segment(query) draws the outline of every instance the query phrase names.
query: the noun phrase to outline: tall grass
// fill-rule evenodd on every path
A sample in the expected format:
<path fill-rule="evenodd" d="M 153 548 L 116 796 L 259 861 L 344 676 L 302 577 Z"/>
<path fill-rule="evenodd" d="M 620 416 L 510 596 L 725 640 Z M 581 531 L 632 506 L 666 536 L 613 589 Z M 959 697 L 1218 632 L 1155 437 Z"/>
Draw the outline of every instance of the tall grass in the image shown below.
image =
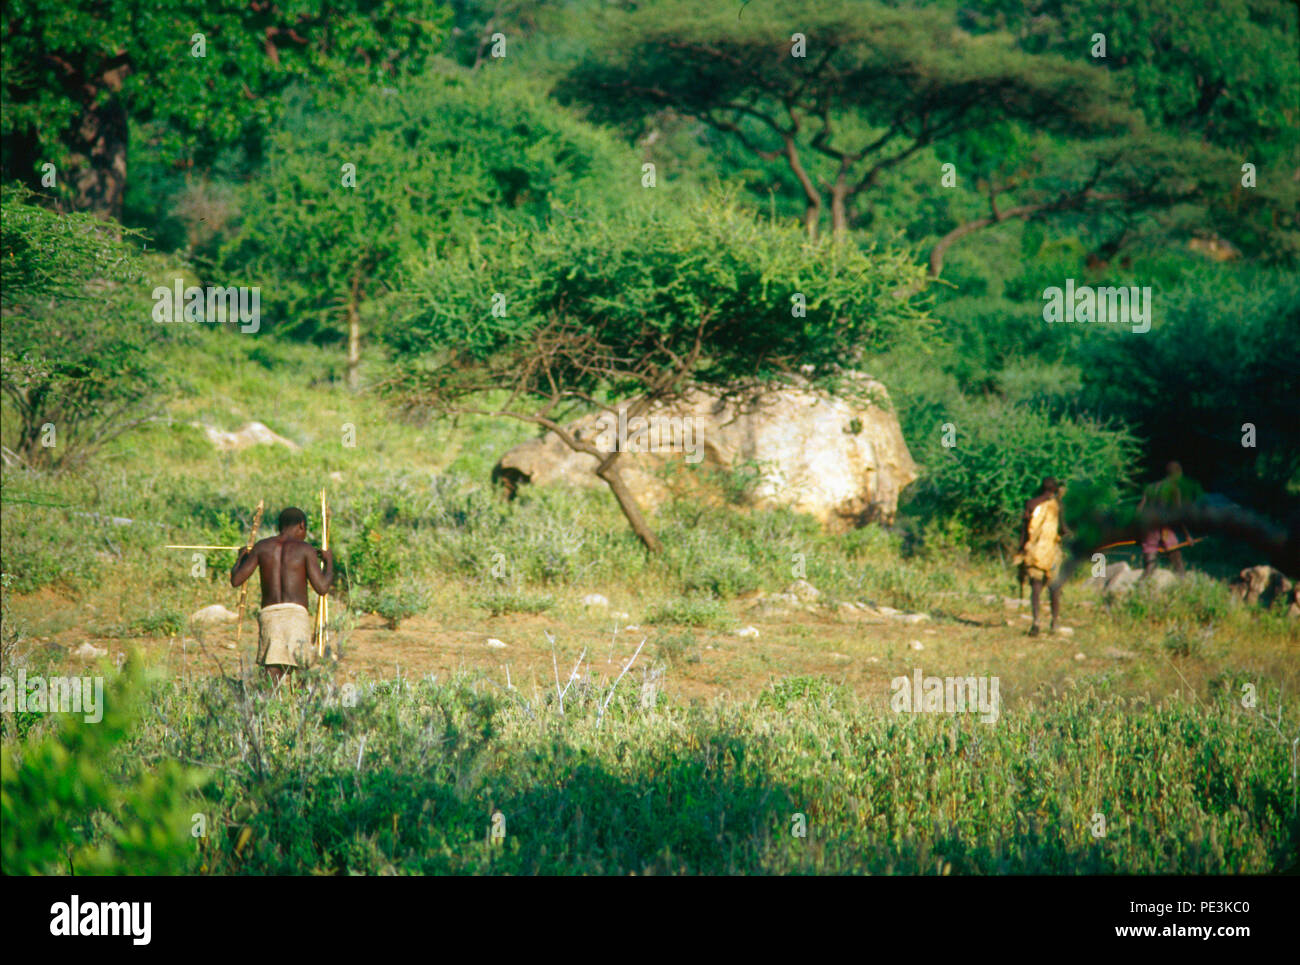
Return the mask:
<path fill-rule="evenodd" d="M 188 870 L 212 873 L 346 874 L 495 873 L 905 873 L 909 874 L 1266 873 L 1285 869 L 1300 845 L 1289 748 L 1263 719 L 1232 701 L 1131 703 L 1087 687 L 1027 700 L 988 726 L 969 716 L 896 715 L 820 679 L 785 680 L 752 701 L 689 707 L 639 700 L 636 668 L 614 688 L 611 680 L 579 679 L 563 694 L 508 691 L 485 678 L 393 679 L 342 690 L 318 674 L 293 696 L 219 677 L 158 686 L 147 698 L 145 718 L 101 765 L 110 769 L 179 760 L 202 766 L 207 777 L 193 804 L 209 831 L 193 841 Z M 98 823 L 87 821 L 88 845 L 98 840 Z"/>

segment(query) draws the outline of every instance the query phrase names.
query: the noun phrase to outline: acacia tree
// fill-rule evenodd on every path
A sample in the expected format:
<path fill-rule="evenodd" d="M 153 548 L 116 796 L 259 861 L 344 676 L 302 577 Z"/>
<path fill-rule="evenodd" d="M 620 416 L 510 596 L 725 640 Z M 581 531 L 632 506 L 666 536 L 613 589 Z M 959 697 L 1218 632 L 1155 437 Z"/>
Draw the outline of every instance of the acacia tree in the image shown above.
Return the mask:
<path fill-rule="evenodd" d="M 275 94 L 294 79 L 330 80 L 341 85 L 421 69 L 427 57 L 439 49 L 450 17 L 447 7 L 422 0 L 349 0 L 328 13 L 307 0 L 254 0 L 217 6 L 194 0 L 108 0 L 52 5 L 34 0 L 11 0 L 4 7 L 3 136 L 5 174 L 35 181 L 42 173 L 35 169 L 48 160 L 63 174 L 53 189 L 76 208 L 120 220 L 127 176 L 127 140 L 132 124 L 154 121 L 162 139 L 157 148 L 176 165 L 212 157 L 217 147 L 241 140 L 258 141 L 275 119 Z"/>
<path fill-rule="evenodd" d="M 1232 159 L 1224 152 L 1202 142 L 1189 143 L 1137 126 L 1132 133 L 1084 142 L 1064 142 L 1014 124 L 999 124 L 954 140 L 950 153 L 984 210 L 951 206 L 949 223 L 928 250 L 928 279 L 939 278 L 947 253 L 960 239 L 988 227 L 1017 219 L 1026 221 L 1070 217 L 1089 220 L 1093 236 L 1100 239 L 1093 257 L 1104 262 L 1143 233 L 1157 230 L 1165 233 L 1204 222 L 1209 202 L 1224 194 L 1225 174 L 1232 173 Z"/>
<path fill-rule="evenodd" d="M 661 547 L 621 475 L 621 448 L 606 450 L 563 425 L 573 412 L 602 411 L 616 415 L 624 399 L 628 422 L 698 386 L 737 400 L 802 374 L 826 386 L 873 354 L 919 336 L 927 324 L 921 310 L 895 293 L 914 284 L 920 274 L 905 252 L 810 242 L 798 227 L 763 224 L 730 199 L 711 196 L 690 207 L 647 204 L 608 219 L 553 223 L 545 233 L 512 234 L 486 250 L 437 262 L 413 296 L 406 324 L 392 333 L 392 343 L 406 363 L 404 375 L 391 384 L 408 402 L 442 411 L 521 419 L 555 433 L 571 450 L 596 457 L 595 474 L 607 484 L 636 535 L 652 553 Z"/>
<path fill-rule="evenodd" d="M 147 268 L 132 238 L 117 240 L 109 228 L 89 214 L 60 215 L 32 202 L 37 200 L 21 186 L 6 185 L 1 192 L 0 258 L 5 281 L 0 293 L 0 387 L 14 412 L 16 433 L 3 452 L 5 462 L 18 461 L 34 467 L 63 468 L 82 462 L 105 443 L 147 422 L 155 414 L 164 379 L 153 351 L 159 340 L 144 283 Z"/>
<path fill-rule="evenodd" d="M 559 97 L 587 103 L 598 116 L 636 126 L 653 110 L 670 108 L 738 141 L 763 162 L 788 168 L 804 195 L 806 229 L 814 237 L 827 197 L 834 237 L 842 238 L 883 176 L 927 148 L 1008 119 L 1068 136 L 1122 133 L 1133 118 L 1103 73 L 1059 55 L 1033 55 L 1017 48 L 1009 36 L 976 36 L 960 29 L 952 12 L 939 9 L 905 9 L 857 0 L 774 1 L 748 5 L 740 14 L 726 6 L 659 0 L 616 15 L 604 29 L 609 36 L 558 85 Z"/>
<path fill-rule="evenodd" d="M 396 87 L 364 88 L 337 98 L 326 92 L 291 96 L 284 127 L 273 139 L 264 173 L 242 191 L 240 227 L 221 255 L 226 268 L 266 287 L 266 302 L 273 319 L 288 319 L 281 330 L 322 338 L 331 338 L 343 322 L 349 385 L 358 388 L 363 319 L 381 320 L 383 300 L 400 286 L 406 266 L 431 254 L 443 254 L 464 245 L 493 221 L 537 222 L 589 202 L 617 203 L 617 182 L 630 180 L 636 170 L 614 140 L 519 86 L 491 79 L 454 76 L 410 80 Z"/>

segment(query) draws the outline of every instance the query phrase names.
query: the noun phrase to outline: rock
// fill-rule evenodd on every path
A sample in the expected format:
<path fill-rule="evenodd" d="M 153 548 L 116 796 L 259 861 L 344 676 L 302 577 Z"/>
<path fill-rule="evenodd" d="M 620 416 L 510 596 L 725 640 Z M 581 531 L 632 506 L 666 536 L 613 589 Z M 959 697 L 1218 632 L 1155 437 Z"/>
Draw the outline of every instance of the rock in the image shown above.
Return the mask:
<path fill-rule="evenodd" d="M 219 604 L 213 604 L 197 611 L 190 616 L 190 622 L 196 624 L 211 625 L 235 622 L 238 620 L 238 614 Z"/>
<path fill-rule="evenodd" d="M 840 660 L 850 660 L 851 658 L 847 655 L 840 653 L 836 652 L 832 652 L 828 655 L 833 659 Z"/>
<path fill-rule="evenodd" d="M 342 472 L 334 471 L 329 474 L 329 478 L 334 482 L 340 483 L 344 482 L 344 476 Z"/>
<path fill-rule="evenodd" d="M 736 636 L 744 638 L 756 638 L 759 636 L 759 632 L 754 626 L 746 626 L 735 631 Z"/>
<path fill-rule="evenodd" d="M 868 663 L 879 663 L 880 659 L 878 656 L 872 655 L 866 658 Z"/>
<path fill-rule="evenodd" d="M 92 660 L 101 658 L 108 655 L 107 649 L 96 647 L 87 641 L 73 651 L 73 655 L 84 660 Z"/>
<path fill-rule="evenodd" d="M 690 460 L 713 470 L 729 470 L 749 462 L 764 467 L 748 498 L 753 505 L 764 508 L 785 507 L 811 515 L 829 529 L 844 529 L 875 520 L 890 522 L 895 516 L 900 492 L 917 478 L 917 471 L 882 383 L 861 374 L 851 377 L 842 396 L 831 397 L 797 381 L 765 395 L 757 404 L 740 405 L 699 390 L 691 390 L 679 404 L 651 408 L 645 429 L 623 418 L 628 445 L 622 477 L 643 509 L 652 509 L 669 497 L 670 487 L 657 470 L 670 462 Z M 552 432 L 506 451 L 491 474 L 512 496 L 523 483 L 605 489 L 605 483 L 594 475 L 597 457 L 572 451 Z M 618 436 L 619 417 L 607 411 L 590 414 L 567 427 L 579 437 L 611 449 Z"/>
<path fill-rule="evenodd" d="M 1112 565 L 1107 565 L 1104 586 L 1105 593 L 1109 595 L 1119 595 L 1127 592 L 1133 588 L 1141 577 L 1142 571 L 1128 566 L 1126 562 L 1122 561 Z"/>
<path fill-rule="evenodd" d="M 800 579 L 791 584 L 785 591 L 787 595 L 793 595 L 798 602 L 805 603 L 812 603 L 822 596 L 821 591 L 806 580 Z"/>
<path fill-rule="evenodd" d="M 209 441 L 220 451 L 239 451 L 257 445 L 281 445 L 292 451 L 300 451 L 300 447 L 291 441 L 275 433 L 261 422 L 250 422 L 234 432 L 228 432 L 198 422 L 190 424 L 203 430 Z"/>
<path fill-rule="evenodd" d="M 885 606 L 879 606 L 875 608 L 875 612 L 882 616 L 891 617 L 901 616 L 903 612 L 897 609 Z"/>
<path fill-rule="evenodd" d="M 495 638 L 489 638 L 486 642 L 487 647 L 495 649 L 502 649 L 508 646 L 505 642 Z"/>
<path fill-rule="evenodd" d="M 1161 591 L 1168 589 L 1178 584 L 1179 578 L 1173 573 L 1168 570 L 1162 569 L 1157 569 L 1145 580 L 1154 590 Z"/>
<path fill-rule="evenodd" d="M 930 618 L 928 614 L 920 613 L 902 614 L 896 619 L 900 622 L 910 624 L 915 624 L 928 621 Z"/>
<path fill-rule="evenodd" d="M 918 640 L 912 640 L 909 644 L 909 648 L 915 651 L 920 651 L 924 649 L 922 642 Z"/>
<path fill-rule="evenodd" d="M 587 607 L 609 607 L 609 601 L 606 597 L 600 594 L 593 593 L 585 596 L 581 599 L 581 603 Z"/>
<path fill-rule="evenodd" d="M 1277 597 L 1287 598 L 1294 586 L 1281 572 L 1267 565 L 1260 565 L 1241 570 L 1238 578 L 1230 584 L 1230 593 L 1247 604 L 1262 604 L 1269 607 Z"/>
<path fill-rule="evenodd" d="M 630 617 L 629 613 L 622 611 L 613 611 L 610 615 L 611 618 L 617 622 L 627 621 Z"/>
<path fill-rule="evenodd" d="M 1002 597 L 1003 605 L 1009 608 L 1018 608 L 1031 606 L 1028 599 L 1008 597 Z"/>
<path fill-rule="evenodd" d="M 1074 660 L 1079 661 L 1085 661 L 1087 658 L 1085 654 L 1081 652 L 1077 652 L 1074 656 Z"/>
<path fill-rule="evenodd" d="M 1104 652 L 1105 656 L 1112 659 L 1123 660 L 1134 659 L 1137 655 L 1133 652 L 1112 647 L 1108 647 Z"/>
<path fill-rule="evenodd" d="M 641 629 L 639 625 L 628 625 L 624 627 L 624 631 L 638 631 Z"/>

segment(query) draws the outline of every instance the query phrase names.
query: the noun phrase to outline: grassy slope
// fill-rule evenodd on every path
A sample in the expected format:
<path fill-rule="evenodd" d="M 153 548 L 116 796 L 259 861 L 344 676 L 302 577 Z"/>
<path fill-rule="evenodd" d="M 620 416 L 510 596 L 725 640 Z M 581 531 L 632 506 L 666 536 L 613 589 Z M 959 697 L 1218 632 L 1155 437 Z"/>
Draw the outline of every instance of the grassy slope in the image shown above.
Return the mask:
<path fill-rule="evenodd" d="M 1137 596 L 1110 608 L 1078 586 L 1066 589 L 1067 638 L 1027 640 L 1022 608 L 1002 601 L 1015 590 L 1002 564 L 933 545 L 924 556 L 903 557 L 897 540 L 875 528 L 832 537 L 793 515 L 671 505 L 655 521 L 668 549 L 663 560 L 648 564 L 606 494 L 530 493 L 506 507 L 488 489 L 488 471 L 500 451 L 532 434 L 528 427 L 484 421 L 409 423 L 341 388 L 337 354 L 211 332 L 175 358 L 170 420 L 122 441 L 92 473 L 54 480 L 5 470 L 5 572 L 23 584 L 6 593 L 6 665 L 43 669 L 81 666 L 66 653 L 87 639 L 115 654 L 135 646 L 182 683 L 156 700 L 194 702 L 207 676 L 251 660 L 252 632 L 235 653 L 233 627 L 191 633 L 183 618 L 201 605 L 236 602 L 223 576 L 230 556 L 210 553 L 206 579 L 192 577 L 190 555 L 157 549 L 164 542 L 235 543 L 257 499 L 310 506 L 331 472 L 338 546 L 355 547 L 367 519 L 401 565 L 395 582 L 424 594 L 427 608 L 393 632 L 376 616 L 336 607 L 344 658 L 324 674 L 335 684 L 432 675 L 440 682 L 461 671 L 484 693 L 511 683 L 536 708 L 583 652 L 580 677 L 608 685 L 644 638 L 646 649 L 621 687 L 633 694 L 661 667 L 667 717 L 624 715 L 619 741 L 639 749 L 627 762 L 607 759 L 616 748 L 576 718 L 549 728 L 504 704 L 492 719 L 503 736 L 479 749 L 491 759 L 467 780 L 437 848 L 476 839 L 491 799 L 548 814 L 511 869 L 666 870 L 926 870 L 940 853 L 959 870 L 1261 870 L 1271 866 L 1286 822 L 1284 742 L 1252 716 L 1235 710 L 1242 683 L 1254 683 L 1271 711 L 1300 684 L 1296 629 L 1279 615 L 1232 607 L 1222 584 L 1198 578 L 1160 599 Z M 420 859 L 433 839 L 397 837 L 383 859 L 385 822 L 366 802 L 384 781 L 397 781 L 404 812 L 433 792 L 394 749 L 383 773 L 356 787 L 357 853 L 338 849 L 338 812 L 311 817 L 319 849 L 262 823 L 256 868 L 455 870 L 490 867 L 493 857 Z M 994 675 L 1001 680 L 1002 722 L 988 730 L 997 764 L 983 789 L 977 774 L 940 788 L 906 765 L 916 740 L 957 746 L 982 725 L 945 716 L 898 719 L 888 713 L 889 681 L 917 667 L 927 674 Z M 627 833 L 669 842 L 667 852 L 612 834 L 563 843 L 568 825 L 538 788 L 576 782 L 592 792 L 586 822 L 609 819 L 604 798 L 639 800 L 671 760 L 690 794 L 737 802 L 753 827 L 722 848 L 680 841 L 684 811 L 651 812 Z M 1169 796 L 1137 809 L 1131 788 L 1124 799 L 1134 835 L 1122 849 L 1099 853 L 1076 831 L 1098 794 L 1118 792 L 1135 759 L 1113 742 L 1120 731 L 1152 748 L 1142 760 L 1170 784 Z M 847 765 L 817 769 L 796 748 L 820 759 L 838 747 L 912 748 L 889 757 L 922 784 L 912 805 L 860 796 L 889 776 Z M 1033 812 L 1017 801 L 1017 742 L 1032 732 L 1072 785 Z M 763 619 L 746 611 L 752 596 L 785 588 L 796 552 L 833 608 Z M 838 829 L 817 857 L 795 850 L 766 823 L 777 790 L 781 808 L 810 809 Z M 400 743 L 412 716 L 446 703 L 450 720 L 477 701 L 462 679 L 448 689 L 408 697 L 394 720 L 375 722 L 375 748 Z M 234 429 L 254 418 L 303 447 L 217 454 L 190 420 Z M 761 776 L 726 777 L 690 728 L 763 750 Z M 845 703 L 832 721 L 805 701 L 773 719 L 769 695 L 809 687 L 807 677 L 833 682 Z M 331 742 L 347 757 L 365 724 L 325 720 L 314 733 L 323 781 L 332 781 Z M 932 615 L 925 623 L 863 622 L 836 615 L 835 602 L 860 599 Z M 1202 732 L 1242 767 L 1213 766 L 1189 743 L 1161 738 L 1172 726 Z M 221 789 L 222 813 L 283 793 L 241 778 Z M 134 749 L 149 758 L 176 750 L 152 726 Z M 142 524 L 106 528 L 71 511 L 131 517 Z M 603 593 L 626 619 L 578 603 L 592 591 Z M 1163 718 L 1118 702 L 1133 698 L 1164 702 Z M 214 756 L 243 773 L 230 748 L 208 733 Z M 1294 729 L 1300 706 L 1292 695 L 1282 703 L 1282 726 Z M 237 713 L 281 714 L 257 696 Z M 1077 728 L 1093 734 L 1094 751 L 1080 759 Z M 529 755 L 543 751 L 560 763 L 537 770 Z M 356 448 L 341 445 L 346 422 L 356 425 Z M 240 866 L 226 853 L 213 858 L 216 871 Z M 1249 815 L 1221 823 L 1235 800 Z M 757 640 L 733 634 L 746 623 L 760 628 Z M 879 820 L 844 823 L 857 807 Z M 971 811 L 969 829 L 943 814 Z M 510 574 L 504 581 L 490 575 L 500 559 Z M 690 712 L 687 701 L 726 697 Z M 926 814 L 951 826 L 925 831 Z M 568 757 L 597 761 L 584 771 Z"/>

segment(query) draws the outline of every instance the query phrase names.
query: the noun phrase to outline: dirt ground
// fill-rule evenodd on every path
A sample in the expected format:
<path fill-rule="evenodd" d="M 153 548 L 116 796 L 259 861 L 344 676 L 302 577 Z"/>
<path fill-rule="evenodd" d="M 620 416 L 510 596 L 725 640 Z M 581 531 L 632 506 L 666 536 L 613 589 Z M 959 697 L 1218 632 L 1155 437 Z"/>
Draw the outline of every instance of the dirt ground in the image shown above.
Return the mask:
<path fill-rule="evenodd" d="M 1097 621 L 1098 601 L 1079 594 L 1066 601 L 1065 620 L 1071 635 L 1028 637 L 1028 603 L 1010 598 L 963 599 L 919 622 L 848 618 L 827 609 L 761 618 L 732 603 L 740 627 L 754 627 L 759 636 L 739 636 L 736 631 L 638 625 L 604 610 L 592 612 L 572 604 L 544 614 L 491 617 L 463 608 L 441 620 L 435 612 L 407 620 L 395 631 L 373 613 L 348 619 L 334 672 L 339 682 L 436 675 L 439 680 L 461 671 L 484 674 L 503 686 L 510 684 L 527 693 L 553 688 L 573 672 L 613 680 L 645 640 L 628 676 L 637 686 L 648 668 L 664 665 L 663 691 L 670 697 L 685 701 L 752 697 L 774 680 L 801 675 L 826 676 L 865 696 L 888 701 L 890 680 L 920 667 L 926 675 L 988 674 L 1000 676 L 1004 702 L 1045 686 L 1061 687 L 1095 675 L 1134 693 L 1163 694 L 1185 687 L 1193 688 L 1225 667 L 1240 667 L 1245 659 L 1262 671 L 1295 676 L 1300 642 L 1258 653 L 1244 653 L 1239 642 L 1228 642 L 1189 659 L 1173 656 L 1141 640 L 1119 640 L 1107 620 Z M 236 674 L 255 660 L 257 625 L 250 609 L 237 647 L 235 624 L 196 628 L 175 637 L 114 638 L 85 633 L 71 620 L 54 618 L 56 600 L 23 600 L 33 635 L 27 645 L 48 648 L 74 662 L 73 651 L 88 641 L 117 660 L 134 648 L 175 674 Z M 673 653 L 659 643 L 665 635 L 681 640 Z"/>

